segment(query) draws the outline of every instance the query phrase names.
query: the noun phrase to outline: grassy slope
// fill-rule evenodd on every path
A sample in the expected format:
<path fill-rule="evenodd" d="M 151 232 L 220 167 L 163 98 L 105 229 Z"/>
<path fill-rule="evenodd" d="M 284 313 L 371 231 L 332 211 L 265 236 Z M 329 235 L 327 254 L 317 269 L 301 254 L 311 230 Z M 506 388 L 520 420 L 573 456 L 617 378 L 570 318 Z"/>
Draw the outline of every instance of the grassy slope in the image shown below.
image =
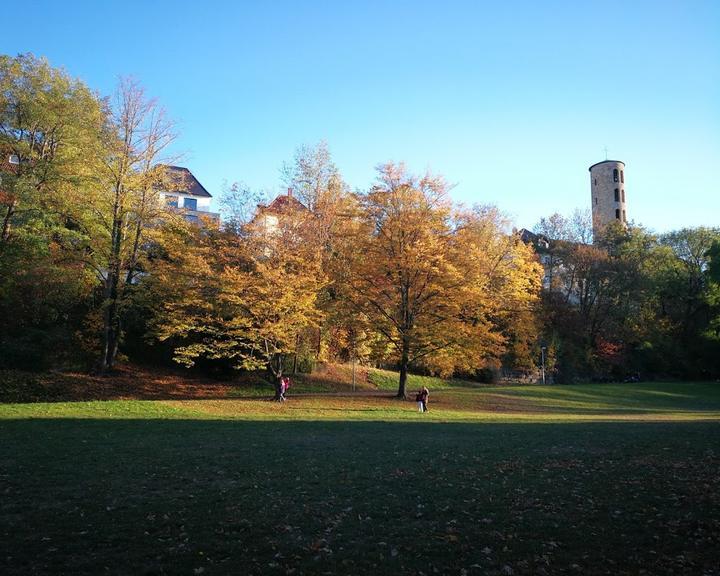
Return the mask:
<path fill-rule="evenodd" d="M 317 393 L 330 392 L 339 393 L 352 391 L 352 366 L 344 364 L 322 365 L 320 370 L 310 375 L 304 374 L 298 374 L 292 377 L 294 383 L 292 392 L 299 393 Z M 371 391 L 396 392 L 399 384 L 399 377 L 397 372 L 365 367 L 356 367 L 355 391 Z M 423 386 L 437 390 L 444 390 L 461 387 L 467 387 L 478 388 L 477 383 L 454 379 L 450 380 L 434 377 L 409 374 L 407 384 L 408 393 L 413 392 Z M 267 396 L 270 386 L 257 383 L 242 383 L 235 388 L 232 395 L 236 397 Z"/>
<path fill-rule="evenodd" d="M 415 391 L 423 386 L 427 387 L 434 390 L 442 390 L 460 387 L 479 387 L 477 383 L 455 379 L 449 380 L 436 377 L 409 374 L 406 386 L 408 391 Z M 369 369 L 367 377 L 370 384 L 380 390 L 397 391 L 399 383 L 399 377 L 397 372 L 377 369 Z"/>
<path fill-rule="evenodd" d="M 176 398 L 266 397 L 274 392 L 265 372 L 241 374 L 232 380 L 221 381 L 200 376 L 183 369 L 157 369 L 128 365 L 122 367 L 110 377 L 104 378 L 81 373 L 40 373 L 6 370 L 0 371 L 0 402 L 20 403 L 24 402 L 146 399 L 150 400 Z M 296 394 L 339 393 L 355 391 L 395 392 L 398 386 L 398 373 L 357 366 L 355 373 L 355 386 L 353 386 L 353 370 L 350 365 L 330 364 L 321 366 L 312 374 L 293 374 L 292 392 Z M 475 384 L 454 380 L 447 381 L 438 378 L 410 375 L 408 381 L 409 391 L 424 385 L 436 390 Z"/>
<path fill-rule="evenodd" d="M 295 397 L 283 405 L 252 399 L 129 401 L 0 405 L 0 573 L 147 574 L 317 574 L 321 573 L 424 574 L 546 574 L 565 573 L 610 574 L 650 573 L 707 574 L 720 571 L 720 386 L 710 383 L 607 385 L 566 387 L 431 388 L 431 413 L 419 415 L 412 404 L 383 397 Z"/>

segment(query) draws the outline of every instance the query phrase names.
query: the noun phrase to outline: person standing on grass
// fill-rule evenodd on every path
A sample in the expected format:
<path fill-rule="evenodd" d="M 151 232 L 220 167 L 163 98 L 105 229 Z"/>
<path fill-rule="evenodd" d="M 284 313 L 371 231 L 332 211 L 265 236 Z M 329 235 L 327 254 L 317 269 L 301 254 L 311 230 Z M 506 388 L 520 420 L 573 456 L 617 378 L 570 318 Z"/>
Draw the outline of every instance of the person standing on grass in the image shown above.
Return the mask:
<path fill-rule="evenodd" d="M 286 384 L 285 383 L 286 378 L 282 376 L 282 373 L 280 373 L 274 378 L 275 392 L 274 401 L 279 402 L 285 401 Z"/>
<path fill-rule="evenodd" d="M 418 411 L 420 412 L 424 412 L 423 404 L 422 399 L 422 390 L 418 390 L 415 399 L 418 405 Z"/>
<path fill-rule="evenodd" d="M 428 409 L 427 405 L 429 396 L 429 391 L 427 387 L 423 386 L 420 392 L 421 411 L 426 413 Z"/>
<path fill-rule="evenodd" d="M 285 401 L 286 399 L 285 394 L 290 385 L 290 381 L 289 377 L 281 377 L 280 382 L 280 401 Z"/>

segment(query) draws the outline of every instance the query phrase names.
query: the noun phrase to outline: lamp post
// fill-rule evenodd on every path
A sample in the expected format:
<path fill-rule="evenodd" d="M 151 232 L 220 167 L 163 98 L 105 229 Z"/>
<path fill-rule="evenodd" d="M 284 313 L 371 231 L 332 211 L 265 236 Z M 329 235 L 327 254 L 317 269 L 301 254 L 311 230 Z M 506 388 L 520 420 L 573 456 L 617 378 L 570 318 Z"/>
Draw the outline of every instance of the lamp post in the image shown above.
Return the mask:
<path fill-rule="evenodd" d="M 541 364 L 542 382 L 544 386 L 546 384 L 545 371 L 545 354 L 546 348 L 545 346 L 541 346 Z"/>

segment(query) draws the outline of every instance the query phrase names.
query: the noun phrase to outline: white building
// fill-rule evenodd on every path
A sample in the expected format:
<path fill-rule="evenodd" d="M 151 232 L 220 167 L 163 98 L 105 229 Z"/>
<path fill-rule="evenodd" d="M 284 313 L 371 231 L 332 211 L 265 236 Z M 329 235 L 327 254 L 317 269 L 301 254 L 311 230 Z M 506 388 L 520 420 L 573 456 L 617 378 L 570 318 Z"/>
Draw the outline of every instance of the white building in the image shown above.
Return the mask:
<path fill-rule="evenodd" d="M 281 219 L 286 218 L 293 217 L 300 213 L 308 212 L 308 210 L 298 199 L 294 197 L 292 189 L 288 187 L 287 194 L 277 196 L 269 205 L 258 204 L 257 211 L 253 219 L 253 224 L 263 235 L 267 236 L 275 234 L 279 228 Z"/>
<path fill-rule="evenodd" d="M 219 222 L 219 214 L 210 211 L 212 196 L 197 179 L 188 168 L 176 166 L 167 166 L 166 171 L 171 184 L 167 190 L 160 190 L 160 197 L 168 208 L 180 210 L 188 221 L 201 224 L 201 219 L 206 218 L 215 222 Z"/>

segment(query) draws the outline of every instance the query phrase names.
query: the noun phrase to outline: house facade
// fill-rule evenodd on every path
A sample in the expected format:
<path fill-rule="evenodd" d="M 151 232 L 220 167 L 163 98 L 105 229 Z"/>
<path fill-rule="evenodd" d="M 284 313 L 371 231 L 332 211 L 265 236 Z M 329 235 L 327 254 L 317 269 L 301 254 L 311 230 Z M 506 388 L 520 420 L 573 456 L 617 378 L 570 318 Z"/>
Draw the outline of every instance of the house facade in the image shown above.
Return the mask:
<path fill-rule="evenodd" d="M 259 204 L 255 215 L 252 221 L 253 226 L 262 234 L 266 236 L 271 235 L 277 232 L 279 228 L 281 220 L 286 217 L 309 211 L 304 204 L 294 197 L 292 188 L 288 188 L 287 193 L 277 196 L 269 205 Z"/>
<path fill-rule="evenodd" d="M 179 211 L 187 221 L 201 225 L 203 220 L 208 220 L 215 223 L 219 223 L 219 214 L 210 211 L 212 196 L 192 173 L 188 168 L 176 166 L 165 166 L 167 187 L 159 191 L 161 199 L 168 209 Z"/>

